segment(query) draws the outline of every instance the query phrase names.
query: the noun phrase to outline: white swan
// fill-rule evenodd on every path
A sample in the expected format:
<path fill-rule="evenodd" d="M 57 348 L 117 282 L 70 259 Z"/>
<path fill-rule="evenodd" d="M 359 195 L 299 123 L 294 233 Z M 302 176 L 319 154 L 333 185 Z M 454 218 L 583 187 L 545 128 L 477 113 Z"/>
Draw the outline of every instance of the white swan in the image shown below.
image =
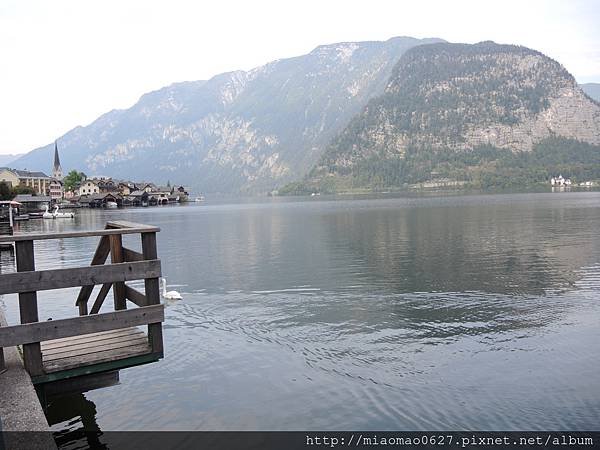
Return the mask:
<path fill-rule="evenodd" d="M 162 297 L 168 300 L 176 300 L 183 299 L 183 298 L 179 292 L 175 291 L 168 291 L 167 293 L 167 283 L 165 278 L 161 278 L 162 286 Z"/>
<path fill-rule="evenodd" d="M 45 211 L 42 215 L 43 218 L 46 219 L 53 219 L 56 217 L 51 213 L 49 212 L 49 208 L 47 204 L 45 206 Z"/>
<path fill-rule="evenodd" d="M 54 218 L 74 218 L 74 214 L 72 213 L 59 213 L 59 206 L 57 205 L 55 205 L 53 214 Z"/>

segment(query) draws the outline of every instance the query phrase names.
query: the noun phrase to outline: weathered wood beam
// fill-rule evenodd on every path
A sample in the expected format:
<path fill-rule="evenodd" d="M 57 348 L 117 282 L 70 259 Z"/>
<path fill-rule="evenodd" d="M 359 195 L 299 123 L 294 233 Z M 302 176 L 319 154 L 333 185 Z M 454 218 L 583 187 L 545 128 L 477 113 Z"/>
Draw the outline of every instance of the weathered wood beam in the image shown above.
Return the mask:
<path fill-rule="evenodd" d="M 109 236 L 103 236 L 100 240 L 93 256 L 91 263 L 91 265 L 101 265 L 105 263 L 110 251 Z M 88 285 L 81 288 L 76 301 L 76 304 L 79 308 L 79 315 L 87 315 L 88 313 L 87 303 L 95 285 Z"/>
<path fill-rule="evenodd" d="M 143 254 L 130 249 L 129 248 L 123 247 L 123 253 L 124 261 L 127 262 L 131 262 L 140 261 L 144 260 Z"/>
<path fill-rule="evenodd" d="M 159 259 L 145 261 L 131 262 L 75 268 L 20 272 L 0 275 L 0 294 L 19 293 L 26 293 L 35 290 L 40 291 L 99 284 L 114 282 L 122 282 L 149 278 L 157 280 L 161 275 L 161 264 Z"/>
<path fill-rule="evenodd" d="M 141 234 L 142 246 L 142 252 L 145 260 L 155 260 L 159 257 L 157 255 L 156 232 L 146 232 Z M 163 354 L 162 324 L 159 322 L 148 324 L 148 334 L 149 340 L 153 353 Z M 144 279 L 145 287 L 145 293 L 148 305 L 160 305 L 160 300 L 159 276 L 155 277 L 148 277 Z"/>
<path fill-rule="evenodd" d="M 33 323 L 37 323 L 39 319 L 38 313 L 36 285 L 30 284 L 26 290 L 12 292 L 19 292 L 19 300 L 20 318 L 22 324 Z M 16 259 L 17 273 L 10 274 L 16 276 L 23 276 L 24 273 L 36 273 L 30 271 L 35 271 L 34 246 L 33 240 L 27 241 L 20 241 L 16 243 Z M 42 356 L 39 342 L 35 343 L 23 343 L 23 354 L 24 365 L 31 375 L 41 375 L 44 373 L 42 363 Z M 4 283 L 0 283 L 0 289 L 6 286 Z M 1 331 L 5 332 L 7 327 L 3 327 Z M 1 348 L 6 345 L 0 345 Z"/>
<path fill-rule="evenodd" d="M 148 302 L 146 296 L 142 293 L 135 289 L 131 287 L 126 285 L 125 290 L 126 298 L 131 301 L 138 306 L 142 307 L 143 306 L 147 306 Z"/>
<path fill-rule="evenodd" d="M 110 241 L 111 263 L 114 264 L 124 262 L 122 239 L 121 235 L 110 236 Z M 126 303 L 125 284 L 122 282 L 115 282 L 113 286 L 114 306 L 114 310 L 122 310 L 126 309 Z"/>
<path fill-rule="evenodd" d="M 103 303 L 109 291 L 112 286 L 112 283 L 104 283 L 101 288 L 89 314 L 97 314 L 100 310 Z"/>
<path fill-rule="evenodd" d="M 149 232 L 159 232 L 161 228 L 148 226 L 137 228 L 116 228 L 91 231 L 81 231 L 57 233 L 36 233 L 7 236 L 0 236 L 0 243 L 24 241 L 29 241 L 60 239 L 82 237 L 107 236 L 113 235 L 134 234 Z"/>
<path fill-rule="evenodd" d="M 138 229 L 142 229 L 146 231 L 155 232 L 161 231 L 159 228 L 151 225 L 144 224 L 128 221 L 121 220 L 119 221 L 111 221 L 107 222 L 107 226 L 111 228 L 118 229 L 125 229 L 129 228 Z"/>
<path fill-rule="evenodd" d="M 38 343 L 44 341 L 99 332 L 112 330 L 160 322 L 164 321 L 164 305 L 153 305 L 150 306 L 72 318 L 24 324 L 6 327 L 0 327 L 0 347 L 5 347 L 25 344 Z"/>

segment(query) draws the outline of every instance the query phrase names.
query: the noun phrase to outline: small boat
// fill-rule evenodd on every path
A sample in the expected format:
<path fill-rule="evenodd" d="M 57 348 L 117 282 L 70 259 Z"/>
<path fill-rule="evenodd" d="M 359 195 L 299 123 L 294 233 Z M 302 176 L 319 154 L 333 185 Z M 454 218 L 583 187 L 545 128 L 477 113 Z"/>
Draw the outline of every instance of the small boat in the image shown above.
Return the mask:
<path fill-rule="evenodd" d="M 195 202 L 203 202 L 205 198 L 203 197 L 205 196 L 199 196 L 195 198 Z"/>
<path fill-rule="evenodd" d="M 118 207 L 118 204 L 115 202 L 111 201 L 107 201 L 106 204 L 106 208 L 110 208 L 113 209 Z"/>
<path fill-rule="evenodd" d="M 42 218 L 45 219 L 55 219 L 54 214 L 49 212 L 49 208 L 48 205 L 45 205 L 45 211 L 42 215 Z"/>
<path fill-rule="evenodd" d="M 74 218 L 74 214 L 70 212 L 66 213 L 57 212 L 59 211 L 59 206 L 57 205 L 55 205 L 54 209 L 53 218 Z M 45 214 L 44 217 L 45 219 Z"/>

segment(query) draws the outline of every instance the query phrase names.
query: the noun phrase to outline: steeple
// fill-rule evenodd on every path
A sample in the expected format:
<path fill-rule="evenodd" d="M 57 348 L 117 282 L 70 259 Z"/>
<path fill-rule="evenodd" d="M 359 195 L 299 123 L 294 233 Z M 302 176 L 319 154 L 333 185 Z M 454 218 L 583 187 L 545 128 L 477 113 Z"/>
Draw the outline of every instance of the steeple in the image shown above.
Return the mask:
<path fill-rule="evenodd" d="M 52 174 L 53 178 L 55 178 L 61 181 L 62 181 L 63 177 L 62 170 L 60 163 L 59 155 L 57 146 L 57 142 L 55 141 L 54 163 Z"/>

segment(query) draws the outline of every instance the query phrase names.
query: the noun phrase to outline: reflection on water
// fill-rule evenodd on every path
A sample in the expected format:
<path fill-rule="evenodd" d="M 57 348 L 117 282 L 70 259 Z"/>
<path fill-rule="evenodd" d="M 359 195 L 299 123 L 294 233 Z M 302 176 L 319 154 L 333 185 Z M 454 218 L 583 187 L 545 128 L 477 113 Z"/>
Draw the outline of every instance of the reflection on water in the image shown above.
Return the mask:
<path fill-rule="evenodd" d="M 560 429 L 576 430 L 597 429 L 600 412 L 600 257 L 600 193 L 586 193 L 367 199 L 268 200 L 262 203 L 211 204 L 109 211 L 82 210 L 75 221 L 28 222 L 29 229 L 99 228 L 110 218 L 160 225 L 158 246 L 169 287 L 182 293 L 184 300 L 167 304 L 164 332 L 166 358 L 157 363 L 121 371 L 121 385 L 87 393 L 77 400 L 83 411 L 90 400 L 96 408 L 92 429 L 129 430 L 474 429 L 489 430 Z M 36 243 L 38 267 L 88 265 L 96 242 L 88 238 Z M 73 316 L 76 290 L 40 293 L 40 318 Z M 53 428 L 66 436 L 88 426 L 73 401 L 73 419 L 60 419 Z M 18 317 L 16 302 L 7 295 L 3 300 L 13 321 Z M 139 248 L 139 238 L 125 237 L 126 245 Z M 3 259 L 1 271 L 12 270 Z"/>
<path fill-rule="evenodd" d="M 96 421 L 96 407 L 94 403 L 86 398 L 84 394 L 71 394 L 55 398 L 51 398 L 47 404 L 46 415 L 49 424 L 54 431 L 55 440 L 60 449 L 75 449 L 86 448 L 103 449 L 108 448 L 101 440 L 102 433 L 99 426 Z"/>

